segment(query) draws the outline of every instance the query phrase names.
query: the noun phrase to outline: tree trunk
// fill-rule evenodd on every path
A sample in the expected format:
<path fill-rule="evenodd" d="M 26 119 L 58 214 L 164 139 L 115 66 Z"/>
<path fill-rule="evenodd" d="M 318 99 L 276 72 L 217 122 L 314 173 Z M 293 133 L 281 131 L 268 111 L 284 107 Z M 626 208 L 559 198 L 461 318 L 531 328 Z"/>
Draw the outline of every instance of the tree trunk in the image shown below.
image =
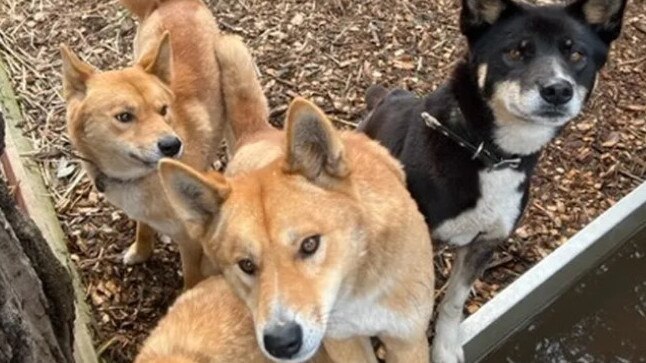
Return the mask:
<path fill-rule="evenodd" d="M 54 255 L 49 246 L 34 223 L 17 210 L 15 202 L 4 180 L 0 177 L 0 362 L 23 363 L 46 363 L 73 362 L 73 329 L 75 316 L 74 293 L 70 276 Z M 0 111 L 0 155 L 4 148 L 4 123 Z"/>

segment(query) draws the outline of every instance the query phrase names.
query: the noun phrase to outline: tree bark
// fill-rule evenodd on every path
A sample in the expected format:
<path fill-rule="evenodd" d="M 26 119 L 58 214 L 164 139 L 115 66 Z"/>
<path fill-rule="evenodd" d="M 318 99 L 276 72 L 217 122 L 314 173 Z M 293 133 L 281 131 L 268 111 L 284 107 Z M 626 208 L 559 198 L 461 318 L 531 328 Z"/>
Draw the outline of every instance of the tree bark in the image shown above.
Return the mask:
<path fill-rule="evenodd" d="M 75 316 L 74 293 L 70 275 L 55 256 L 35 224 L 18 210 L 14 200 L 4 180 L 0 177 L 0 362 L 23 363 L 56 363 L 73 362 L 73 329 Z M 4 146 L 4 123 L 0 112 L 0 155 Z"/>

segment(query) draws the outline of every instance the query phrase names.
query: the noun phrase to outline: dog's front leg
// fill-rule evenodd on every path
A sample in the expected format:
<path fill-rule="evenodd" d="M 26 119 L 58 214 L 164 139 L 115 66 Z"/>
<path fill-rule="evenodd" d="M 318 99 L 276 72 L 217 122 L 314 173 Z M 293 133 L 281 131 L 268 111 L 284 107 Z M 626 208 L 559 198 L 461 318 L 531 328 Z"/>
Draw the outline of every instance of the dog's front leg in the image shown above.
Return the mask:
<path fill-rule="evenodd" d="M 414 340 L 403 340 L 400 338 L 386 337 L 388 336 L 379 337 L 385 346 L 386 352 L 386 363 L 429 363 L 429 347 L 426 334 L 422 331 Z"/>
<path fill-rule="evenodd" d="M 354 338 L 342 339 L 337 339 L 327 338 L 324 342 L 324 346 L 332 362 L 339 363 L 353 362 L 362 363 L 378 363 L 369 337 L 354 337 Z"/>
<path fill-rule="evenodd" d="M 144 262 L 149 259 L 153 252 L 156 232 L 153 228 L 146 224 L 141 222 L 137 222 L 135 242 L 129 246 L 128 250 L 124 254 L 123 260 L 126 265 L 131 265 Z"/>
<path fill-rule="evenodd" d="M 435 326 L 435 337 L 433 343 L 432 355 L 434 363 L 464 363 L 464 354 L 459 339 L 459 327 L 463 314 L 463 308 L 473 284 L 490 260 L 496 242 L 475 240 L 466 246 L 457 249 L 454 263 L 448 283 L 447 291 L 439 307 L 439 314 Z"/>
<path fill-rule="evenodd" d="M 202 264 L 203 250 L 200 244 L 196 241 L 188 237 L 177 238 L 177 239 L 182 265 L 182 269 L 184 281 L 184 289 L 187 290 L 194 286 L 206 277 L 202 274 Z"/>

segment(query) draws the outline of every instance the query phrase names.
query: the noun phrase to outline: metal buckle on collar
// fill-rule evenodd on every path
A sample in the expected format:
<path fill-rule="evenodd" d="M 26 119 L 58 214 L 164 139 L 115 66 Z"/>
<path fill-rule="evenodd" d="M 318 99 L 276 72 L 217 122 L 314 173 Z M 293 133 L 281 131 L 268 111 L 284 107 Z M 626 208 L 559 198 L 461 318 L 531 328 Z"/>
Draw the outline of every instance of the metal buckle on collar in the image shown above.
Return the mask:
<path fill-rule="evenodd" d="M 474 160 L 478 158 L 482 152 L 484 148 L 484 142 L 481 142 L 472 157 L 472 160 Z"/>
<path fill-rule="evenodd" d="M 494 164 L 490 167 L 490 170 L 499 170 L 508 167 L 513 169 L 517 169 L 520 165 L 522 160 L 519 158 L 516 158 L 512 159 L 504 159 Z"/>
<path fill-rule="evenodd" d="M 422 112 L 421 115 L 424 121 L 427 126 L 433 129 L 437 129 L 442 127 L 441 123 L 434 117 L 430 115 L 430 114 L 426 112 Z"/>

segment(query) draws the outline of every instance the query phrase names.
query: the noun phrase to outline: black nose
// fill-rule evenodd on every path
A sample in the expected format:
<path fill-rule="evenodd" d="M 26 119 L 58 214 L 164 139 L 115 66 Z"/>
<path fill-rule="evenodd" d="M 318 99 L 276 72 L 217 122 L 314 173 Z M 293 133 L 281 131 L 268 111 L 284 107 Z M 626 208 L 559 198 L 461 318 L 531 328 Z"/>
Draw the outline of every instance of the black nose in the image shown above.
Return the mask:
<path fill-rule="evenodd" d="M 560 105 L 564 104 L 568 102 L 572 99 L 573 95 L 573 91 L 572 86 L 569 82 L 565 81 L 560 81 L 553 83 L 546 86 L 541 86 L 540 91 L 541 97 L 547 102 L 553 105 Z"/>
<path fill-rule="evenodd" d="M 302 345 L 303 335 L 302 329 L 297 323 L 289 323 L 284 325 L 278 325 L 268 329 L 265 329 L 263 339 L 264 347 L 273 357 L 281 359 L 288 359 L 293 357 L 300 349 Z"/>
<path fill-rule="evenodd" d="M 172 157 L 178 154 L 181 149 L 182 143 L 180 139 L 174 136 L 166 136 L 159 140 L 157 145 L 162 154 L 167 157 Z"/>

